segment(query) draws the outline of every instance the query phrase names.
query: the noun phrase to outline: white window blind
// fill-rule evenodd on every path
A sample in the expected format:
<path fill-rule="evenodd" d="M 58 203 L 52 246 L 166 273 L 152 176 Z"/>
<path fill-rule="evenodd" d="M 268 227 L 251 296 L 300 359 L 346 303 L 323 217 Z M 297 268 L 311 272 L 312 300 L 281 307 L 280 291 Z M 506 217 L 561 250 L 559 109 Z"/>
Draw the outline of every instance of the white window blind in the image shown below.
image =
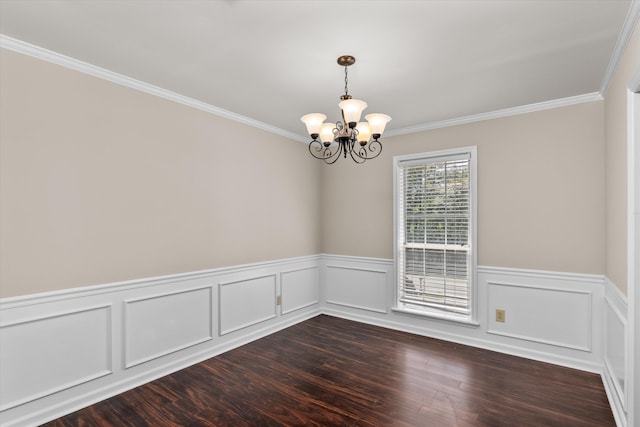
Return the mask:
<path fill-rule="evenodd" d="M 398 162 L 396 172 L 397 197 L 396 220 L 398 287 L 398 307 L 470 316 L 472 307 L 472 279 L 473 275 L 472 238 L 472 177 L 470 152 L 455 155 L 427 157 Z"/>

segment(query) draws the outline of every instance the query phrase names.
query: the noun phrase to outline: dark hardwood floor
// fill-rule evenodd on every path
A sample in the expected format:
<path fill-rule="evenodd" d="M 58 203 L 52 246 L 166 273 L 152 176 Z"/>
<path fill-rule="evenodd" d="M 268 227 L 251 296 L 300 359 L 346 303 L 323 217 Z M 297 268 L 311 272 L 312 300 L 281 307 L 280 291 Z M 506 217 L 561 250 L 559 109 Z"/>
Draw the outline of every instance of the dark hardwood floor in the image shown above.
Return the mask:
<path fill-rule="evenodd" d="M 599 375 L 529 360 L 480 349 L 322 315 L 46 424 L 52 426 L 366 426 L 616 426 Z"/>

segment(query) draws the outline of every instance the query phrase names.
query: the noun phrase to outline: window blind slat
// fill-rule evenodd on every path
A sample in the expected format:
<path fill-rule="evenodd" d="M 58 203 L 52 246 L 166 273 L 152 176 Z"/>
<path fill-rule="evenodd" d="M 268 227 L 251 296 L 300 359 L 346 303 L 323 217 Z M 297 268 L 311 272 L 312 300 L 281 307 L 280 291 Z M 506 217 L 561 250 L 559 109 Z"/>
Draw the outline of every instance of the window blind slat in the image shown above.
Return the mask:
<path fill-rule="evenodd" d="M 399 302 L 406 305 L 424 307 L 465 314 L 470 313 L 470 288 L 471 284 L 470 269 L 470 219 L 471 215 L 470 184 L 470 160 L 468 155 L 423 160 L 413 160 L 399 163 L 398 185 L 401 192 L 398 212 L 400 240 L 402 247 L 398 256 L 399 274 Z"/>

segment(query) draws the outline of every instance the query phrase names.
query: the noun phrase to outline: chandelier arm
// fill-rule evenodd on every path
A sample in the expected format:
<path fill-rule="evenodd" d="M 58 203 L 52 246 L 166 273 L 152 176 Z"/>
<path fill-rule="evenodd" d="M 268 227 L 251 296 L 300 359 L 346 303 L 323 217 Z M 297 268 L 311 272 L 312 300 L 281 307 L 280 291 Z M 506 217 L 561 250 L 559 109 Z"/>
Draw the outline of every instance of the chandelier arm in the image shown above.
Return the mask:
<path fill-rule="evenodd" d="M 373 159 L 377 157 L 381 154 L 382 150 L 382 143 L 378 140 L 372 140 L 367 146 L 361 147 L 353 153 L 359 158 L 365 160 Z M 369 155 L 369 152 L 373 154 Z"/>
<path fill-rule="evenodd" d="M 367 148 L 370 152 L 375 154 L 368 156 L 368 159 L 372 159 L 378 157 L 381 153 L 383 148 L 381 143 L 378 139 L 374 139 L 369 143 Z"/>
<path fill-rule="evenodd" d="M 316 139 L 314 139 L 308 144 L 308 148 L 311 155 L 316 158 L 319 159 L 323 159 L 325 158 L 324 154 L 320 155 L 315 154 L 320 153 L 324 151 L 325 148 L 322 143 Z M 316 153 L 313 152 L 315 151 Z"/>
<path fill-rule="evenodd" d="M 312 156 L 317 159 L 322 160 L 329 164 L 335 163 L 341 152 L 340 147 L 336 150 L 332 151 L 331 145 L 326 148 L 323 143 L 317 140 L 313 140 L 308 144 L 309 151 Z M 334 160 L 329 162 L 332 158 Z M 317 147 L 314 146 L 315 143 Z"/>
<path fill-rule="evenodd" d="M 366 152 L 364 157 L 359 153 L 357 152 L 362 150 L 362 147 L 358 148 L 356 148 L 360 146 L 356 146 L 356 141 L 357 140 L 353 139 L 349 141 L 349 154 L 353 161 L 358 164 L 362 164 L 363 163 L 367 160 L 366 154 Z"/>
<path fill-rule="evenodd" d="M 350 151 L 350 156 L 355 163 L 359 164 L 363 164 L 368 159 L 361 157 L 355 150 L 351 150 L 353 151 Z"/>
<path fill-rule="evenodd" d="M 335 152 L 331 152 L 329 148 L 326 148 L 324 152 L 328 154 L 323 159 L 323 161 L 327 164 L 334 164 L 340 157 L 343 151 L 343 147 L 342 144 L 337 144 L 337 148 Z"/>

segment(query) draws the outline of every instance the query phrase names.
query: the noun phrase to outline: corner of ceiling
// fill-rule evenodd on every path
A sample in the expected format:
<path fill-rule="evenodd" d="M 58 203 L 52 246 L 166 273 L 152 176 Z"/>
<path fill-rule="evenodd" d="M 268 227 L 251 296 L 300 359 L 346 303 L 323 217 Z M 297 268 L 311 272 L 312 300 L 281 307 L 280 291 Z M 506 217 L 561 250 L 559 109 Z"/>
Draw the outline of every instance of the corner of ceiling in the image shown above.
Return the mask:
<path fill-rule="evenodd" d="M 630 7 L 619 35 L 607 68 L 599 90 L 600 95 L 604 98 L 609 87 L 618 65 L 626 48 L 632 34 L 640 18 L 640 0 L 632 0 Z"/>

